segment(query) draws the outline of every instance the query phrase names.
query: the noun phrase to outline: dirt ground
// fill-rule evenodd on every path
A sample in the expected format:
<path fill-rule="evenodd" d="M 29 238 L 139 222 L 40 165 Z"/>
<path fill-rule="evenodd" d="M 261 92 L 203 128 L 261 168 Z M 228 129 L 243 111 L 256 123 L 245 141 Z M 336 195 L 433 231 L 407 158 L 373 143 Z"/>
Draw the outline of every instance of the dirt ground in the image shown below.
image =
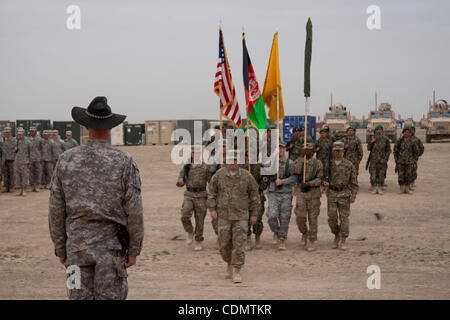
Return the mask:
<path fill-rule="evenodd" d="M 392 156 L 389 163 L 387 182 L 388 188 L 383 196 L 368 193 L 369 177 L 364 168 L 368 153 L 364 144 L 365 155 L 361 164 L 359 180 L 360 192 L 351 208 L 349 250 L 344 252 L 331 249 L 332 237 L 327 223 L 326 196 L 322 197 L 317 251 L 308 254 L 300 245 L 300 235 L 295 223 L 295 215 L 292 216 L 286 252 L 279 252 L 271 242 L 272 236 L 264 216 L 263 249 L 248 251 L 243 272 L 244 283 L 236 285 L 224 279 L 225 264 L 214 247 L 215 239 L 208 214 L 205 223 L 204 251 L 195 252 L 181 240 L 171 240 L 176 236 L 186 239 L 180 220 L 180 210 L 184 190 L 174 186 L 180 168 L 170 162 L 171 146 L 142 146 L 121 148 L 132 154 L 140 169 L 143 187 L 145 226 L 145 238 L 143 250 L 136 266 L 129 269 L 129 299 L 450 299 L 450 211 L 449 207 L 450 173 L 450 143 L 425 144 L 425 152 L 419 163 L 419 175 L 415 195 L 399 195 Z M 48 229 L 48 189 L 37 193 L 29 192 L 26 198 L 0 193 L 0 299 L 66 299 L 65 270 L 54 255 Z M 367 269 L 371 265 L 378 265 L 381 271 L 381 289 L 369 290 L 366 285 Z M 379 213 L 383 219 L 378 221 L 374 213 Z"/>

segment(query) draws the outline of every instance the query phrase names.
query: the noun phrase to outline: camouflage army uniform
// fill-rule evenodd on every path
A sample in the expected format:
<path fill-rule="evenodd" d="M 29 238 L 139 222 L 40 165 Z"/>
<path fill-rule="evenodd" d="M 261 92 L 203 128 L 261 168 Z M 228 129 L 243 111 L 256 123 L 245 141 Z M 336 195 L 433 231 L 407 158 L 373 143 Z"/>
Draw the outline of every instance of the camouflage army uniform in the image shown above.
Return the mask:
<path fill-rule="evenodd" d="M 79 145 L 77 141 L 72 138 L 73 139 L 66 139 L 63 143 L 63 147 L 64 151 L 68 150 L 75 147 Z"/>
<path fill-rule="evenodd" d="M 277 236 L 279 240 L 283 241 L 287 239 L 288 229 L 292 211 L 293 186 L 299 178 L 293 173 L 293 167 L 294 163 L 288 159 L 279 159 L 279 177 L 283 182 L 282 186 L 277 187 L 275 181 L 276 175 L 272 176 L 268 189 L 268 209 L 266 214 L 268 218 L 268 223 L 271 230 Z M 286 170 L 286 165 L 289 168 Z"/>
<path fill-rule="evenodd" d="M 124 265 L 125 257 L 121 252 L 122 246 L 118 239 L 118 226 L 125 227 L 129 234 L 128 256 L 138 256 L 141 252 L 144 234 L 140 176 L 137 166 L 129 154 L 113 147 L 108 142 L 101 140 L 89 140 L 84 146 L 66 151 L 59 159 L 52 178 L 49 211 L 49 225 L 51 237 L 55 247 L 55 254 L 59 257 L 67 257 L 66 264 L 78 266 L 81 270 L 81 289 L 69 290 L 69 299 L 125 299 L 127 295 L 127 272 Z"/>
<path fill-rule="evenodd" d="M 415 175 L 415 161 L 418 161 L 420 151 L 418 145 L 410 138 L 406 139 L 402 137 L 397 142 L 394 147 L 394 154 L 397 159 L 398 175 L 398 182 L 400 186 L 408 186 L 413 183 Z"/>
<path fill-rule="evenodd" d="M 361 142 L 359 138 L 355 136 L 351 138 L 350 137 L 346 137 L 340 140 L 344 142 L 344 145 L 349 145 L 349 147 L 345 150 L 344 154 L 344 158 L 350 161 L 354 166 L 356 170 L 356 174 L 358 177 L 359 171 L 359 162 L 362 160 L 363 156 L 363 151 Z"/>
<path fill-rule="evenodd" d="M 331 176 L 329 180 L 330 187 L 329 185 L 327 192 L 328 222 L 332 233 L 343 241 L 347 238 L 349 234 L 350 199 L 350 197 L 355 198 L 358 191 L 358 187 L 356 170 L 352 163 L 344 157 L 341 162 L 337 165 L 335 160 L 333 159 L 331 163 Z"/>
<path fill-rule="evenodd" d="M 16 153 L 14 164 L 14 168 L 15 186 L 20 189 L 25 189 L 27 185 L 28 181 L 28 177 L 29 171 L 28 166 L 30 163 L 30 155 L 31 147 L 30 149 L 31 142 L 27 139 L 22 140 L 24 141 L 18 140 L 17 146 L 18 150 Z"/>
<path fill-rule="evenodd" d="M 60 155 L 64 152 L 63 144 L 61 140 L 59 139 L 52 139 L 50 144 L 51 148 L 52 159 L 51 159 L 55 167 Z"/>
<path fill-rule="evenodd" d="M 221 166 L 223 165 L 215 163 L 208 166 L 210 171 L 212 177 L 218 170 L 219 170 L 223 167 Z M 218 219 L 213 219 L 212 217 L 211 222 L 211 224 L 216 235 L 218 235 Z"/>
<path fill-rule="evenodd" d="M 315 143 L 314 149 L 320 148 L 319 149 L 316 153 L 316 158 L 321 162 L 323 170 L 323 177 L 326 177 L 328 174 L 328 169 L 329 157 L 331 157 L 331 151 L 332 143 L 330 138 L 323 139 L 319 138 Z"/>
<path fill-rule="evenodd" d="M 288 149 L 289 153 L 289 159 L 293 161 L 294 161 L 301 156 L 304 146 L 304 138 L 300 136 L 298 138 L 294 138 L 294 137 L 285 144 L 288 146 L 292 143 L 293 144 L 292 148 Z M 310 136 L 307 137 L 307 142 L 314 142 Z"/>
<path fill-rule="evenodd" d="M 4 185 L 7 190 L 14 188 L 15 181 L 14 176 L 14 169 L 15 149 L 17 145 L 17 141 L 15 137 L 10 137 L 3 142 L 2 153 L 3 173 L 3 177 Z"/>
<path fill-rule="evenodd" d="M 421 140 L 414 135 L 409 138 L 416 144 L 419 151 L 419 157 L 423 155 L 424 151 L 424 146 Z M 416 163 L 415 162 L 413 166 L 414 170 L 412 180 L 412 184 L 414 184 L 414 183 L 417 178 L 417 173 L 418 167 Z"/>
<path fill-rule="evenodd" d="M 389 158 L 391 151 L 390 141 L 387 137 L 383 135 L 379 136 L 375 135 L 376 141 L 373 143 L 369 142 L 367 147 L 370 152 L 370 157 L 371 157 L 369 165 L 370 179 L 370 183 L 372 187 L 382 187 L 385 182 L 386 173 L 387 169 L 387 162 L 386 162 Z"/>
<path fill-rule="evenodd" d="M 53 172 L 52 153 L 51 141 L 50 139 L 46 139 L 44 138 L 41 143 L 42 147 L 42 154 L 41 152 L 43 164 L 42 165 L 42 171 L 41 184 L 44 186 L 48 186 L 50 183 Z"/>
<path fill-rule="evenodd" d="M 207 207 L 211 211 L 216 211 L 218 215 L 219 245 L 222 259 L 237 269 L 239 269 L 244 265 L 245 257 L 245 252 L 244 247 L 248 226 L 249 216 L 257 216 L 260 205 L 260 198 L 257 184 L 255 180 L 249 172 L 241 168 L 234 175 L 227 167 L 219 169 L 211 179 L 208 191 Z"/>
<path fill-rule="evenodd" d="M 37 135 L 34 137 L 30 137 L 29 142 L 30 140 L 30 157 L 31 167 L 29 172 L 30 174 L 30 185 L 37 185 L 41 184 L 42 174 L 42 167 L 41 163 L 42 157 L 42 145 L 43 139 Z"/>
<path fill-rule="evenodd" d="M 185 181 L 186 189 L 184 195 L 184 199 L 181 211 L 181 221 L 185 231 L 188 233 L 195 235 L 195 241 L 200 242 L 204 240 L 203 236 L 204 224 L 207 209 L 206 206 L 207 195 L 206 186 L 211 177 L 211 172 L 206 164 L 189 164 L 190 168 L 187 178 L 185 174 L 184 166 L 180 173 L 178 179 L 182 179 Z M 192 223 L 191 218 L 194 211 L 195 227 L 195 231 Z"/>
<path fill-rule="evenodd" d="M 306 177 L 305 182 L 309 182 L 310 187 L 302 191 L 300 187 L 296 191 L 296 206 L 294 211 L 296 216 L 296 221 L 299 231 L 303 234 L 304 239 L 308 238 L 312 242 L 317 241 L 318 223 L 318 218 L 320 211 L 321 200 L 320 202 L 321 192 L 320 187 L 324 179 L 323 172 L 323 167 L 321 161 L 313 157 L 306 161 Z M 299 183 L 303 183 L 303 168 L 304 162 L 303 157 L 294 162 L 293 172 L 299 177 Z M 307 221 L 308 219 L 309 229 L 307 226 Z"/>
<path fill-rule="evenodd" d="M 264 228 L 262 218 L 264 214 L 265 207 L 265 203 L 266 199 L 265 198 L 264 191 L 267 187 L 267 178 L 261 175 L 261 164 L 250 164 L 250 172 L 258 185 L 259 194 L 260 198 L 260 204 L 258 212 L 257 219 L 256 223 L 252 226 L 249 219 L 247 237 L 250 237 L 253 229 L 253 233 L 256 237 L 260 237 L 262 233 Z M 248 169 L 247 165 L 244 167 Z"/>

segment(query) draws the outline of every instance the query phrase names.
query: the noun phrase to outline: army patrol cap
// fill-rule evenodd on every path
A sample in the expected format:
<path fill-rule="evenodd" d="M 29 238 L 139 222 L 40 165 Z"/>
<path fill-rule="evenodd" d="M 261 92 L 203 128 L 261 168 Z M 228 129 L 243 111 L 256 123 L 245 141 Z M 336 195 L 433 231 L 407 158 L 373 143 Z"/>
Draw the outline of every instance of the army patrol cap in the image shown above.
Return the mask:
<path fill-rule="evenodd" d="M 412 125 L 408 128 L 410 128 L 410 130 L 415 131 L 415 127 L 416 126 Z"/>
<path fill-rule="evenodd" d="M 76 106 L 72 108 L 72 118 L 78 123 L 88 128 L 100 130 L 105 130 L 113 128 L 117 126 L 125 120 L 126 116 L 127 115 L 123 115 L 112 113 L 111 109 L 107 102 L 107 97 L 98 96 L 92 100 L 87 108 L 78 107 Z"/>
<path fill-rule="evenodd" d="M 301 130 L 297 127 L 296 126 L 293 130 L 293 133 L 298 132 Z"/>
<path fill-rule="evenodd" d="M 354 126 L 349 126 L 346 130 L 347 133 L 349 130 L 353 130 L 356 131 L 356 127 Z"/>
<path fill-rule="evenodd" d="M 333 143 L 333 149 L 332 147 L 333 151 L 345 150 L 344 149 L 344 143 L 340 141 L 337 141 Z"/>
<path fill-rule="evenodd" d="M 329 127 L 327 126 L 323 126 L 320 130 L 320 132 L 329 132 Z"/>
<path fill-rule="evenodd" d="M 411 131 L 410 127 L 404 127 L 402 131 L 402 133 L 406 132 L 407 131 Z"/>
<path fill-rule="evenodd" d="M 36 131 L 36 127 L 30 127 L 30 129 L 28 130 L 32 131 Z"/>
<path fill-rule="evenodd" d="M 72 135 L 72 131 L 66 131 L 65 135 L 66 133 L 66 137 L 68 135 Z"/>
<path fill-rule="evenodd" d="M 314 148 L 314 144 L 310 142 L 306 143 L 306 148 L 303 149 L 309 150 L 313 150 Z"/>
<path fill-rule="evenodd" d="M 286 143 L 284 141 L 280 141 L 279 143 L 279 147 L 286 148 Z"/>
<path fill-rule="evenodd" d="M 374 131 L 376 131 L 380 129 L 384 130 L 382 125 L 380 124 L 379 124 L 375 127 Z"/>
<path fill-rule="evenodd" d="M 9 127 L 5 127 L 3 130 L 4 133 L 11 132 L 11 128 Z"/>
<path fill-rule="evenodd" d="M 25 132 L 25 130 L 21 127 L 20 126 L 17 130 L 17 134 L 24 134 Z"/>

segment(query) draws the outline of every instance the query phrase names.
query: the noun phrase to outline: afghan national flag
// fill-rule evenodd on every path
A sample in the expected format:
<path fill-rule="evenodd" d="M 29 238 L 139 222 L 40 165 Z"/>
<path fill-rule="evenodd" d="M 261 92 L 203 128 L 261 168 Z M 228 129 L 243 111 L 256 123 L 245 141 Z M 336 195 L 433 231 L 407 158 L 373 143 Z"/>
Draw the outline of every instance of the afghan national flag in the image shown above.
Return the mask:
<path fill-rule="evenodd" d="M 253 67 L 247 50 L 245 39 L 245 33 L 243 33 L 243 76 L 245 92 L 246 103 L 247 109 L 247 116 L 252 126 L 260 130 L 265 129 L 267 120 L 266 115 L 264 104 Z"/>

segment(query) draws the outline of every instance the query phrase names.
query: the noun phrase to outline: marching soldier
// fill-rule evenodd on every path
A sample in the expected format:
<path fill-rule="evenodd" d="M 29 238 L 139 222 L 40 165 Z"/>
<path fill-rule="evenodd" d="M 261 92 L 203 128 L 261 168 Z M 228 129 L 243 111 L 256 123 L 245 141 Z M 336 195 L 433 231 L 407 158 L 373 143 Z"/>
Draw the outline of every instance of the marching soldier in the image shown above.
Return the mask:
<path fill-rule="evenodd" d="M 269 227 L 273 233 L 273 244 L 279 244 L 279 250 L 286 250 L 286 241 L 288 233 L 288 229 L 292 211 L 292 207 L 293 187 L 298 178 L 293 172 L 293 162 L 286 157 L 286 144 L 283 142 L 279 142 L 279 179 L 276 175 L 270 176 L 270 183 L 268 189 L 268 207 L 267 214 Z M 276 160 L 275 154 L 271 160 Z"/>
<path fill-rule="evenodd" d="M 199 150 L 195 150 L 195 146 L 192 147 L 191 159 L 190 163 L 185 164 L 180 173 L 178 178 L 177 185 L 179 187 L 186 185 L 186 190 L 184 194 L 184 199 L 181 211 L 181 221 L 184 228 L 187 233 L 187 244 L 191 246 L 195 234 L 195 245 L 194 250 L 198 251 L 202 249 L 201 243 L 203 242 L 204 238 L 203 236 L 204 222 L 206 215 L 207 207 L 206 209 L 207 194 L 206 187 L 211 177 L 211 173 L 208 167 L 205 163 L 202 163 L 201 154 L 202 156 L 201 146 L 197 146 Z M 194 212 L 195 230 L 192 224 L 191 219 Z"/>
<path fill-rule="evenodd" d="M 328 174 L 328 164 L 330 157 L 332 145 L 331 139 L 329 137 L 329 130 L 328 126 L 323 126 L 320 130 L 320 135 L 319 139 L 315 142 L 314 150 L 316 153 L 316 158 L 321 162 L 323 169 L 323 177 L 326 177 Z"/>
<path fill-rule="evenodd" d="M 66 139 L 63 144 L 63 147 L 64 151 L 68 150 L 75 147 L 79 145 L 77 141 L 76 140 L 72 138 L 72 131 L 66 131 Z"/>
<path fill-rule="evenodd" d="M 287 144 L 287 151 L 289 151 L 289 159 L 293 161 L 294 161 L 299 157 L 301 156 L 303 150 L 305 137 L 305 129 L 303 125 L 302 125 L 298 128 L 293 129 L 297 129 L 299 133 L 299 134 L 298 138 L 292 138 Z M 314 142 L 310 136 L 307 137 L 307 142 L 314 143 Z"/>
<path fill-rule="evenodd" d="M 346 129 L 347 136 L 343 138 L 344 146 L 344 158 L 352 162 L 352 163 L 355 166 L 356 172 L 357 177 L 359 173 L 359 164 L 363 157 L 363 151 L 361 142 L 359 138 L 355 136 L 356 130 L 355 126 L 351 126 Z"/>
<path fill-rule="evenodd" d="M 402 137 L 398 140 L 394 147 L 394 154 L 398 176 L 398 182 L 400 186 L 400 194 L 404 193 L 413 194 L 410 185 L 413 183 L 415 166 L 418 160 L 420 151 L 417 145 L 411 138 L 411 131 L 409 127 L 405 127 L 402 132 L 403 133 Z"/>
<path fill-rule="evenodd" d="M 87 109 L 78 107 L 72 108 L 72 116 L 76 122 L 88 128 L 90 141 L 78 148 L 74 148 L 62 154 L 56 166 L 52 177 L 49 210 L 49 224 L 51 237 L 55 248 L 55 253 L 61 263 L 67 267 L 77 267 L 81 275 L 81 287 L 69 288 L 69 299 L 125 299 L 128 293 L 127 268 L 135 264 L 137 257 L 141 252 L 144 234 L 140 175 L 136 164 L 130 155 L 112 146 L 108 141 L 111 129 L 123 122 L 126 116 L 112 113 L 105 97 L 97 97 L 90 104 Z"/>
<path fill-rule="evenodd" d="M 31 136 L 29 140 L 30 142 L 30 161 L 31 165 L 29 175 L 30 180 L 30 184 L 33 192 L 39 192 L 39 185 L 41 184 L 42 174 L 42 143 L 43 139 L 37 135 L 36 127 L 30 127 L 30 134 Z"/>
<path fill-rule="evenodd" d="M 314 144 L 308 142 L 307 145 L 303 152 L 306 157 L 306 165 L 305 182 L 303 182 L 304 160 L 302 156 L 295 161 L 293 171 L 299 178 L 298 182 L 300 187 L 296 191 L 296 204 L 295 211 L 297 225 L 299 230 L 302 234 L 302 242 L 308 251 L 314 251 L 315 249 L 314 243 L 317 239 L 318 225 L 318 218 L 320 211 L 321 200 L 320 202 L 321 192 L 320 187 L 323 181 L 323 169 L 321 161 L 313 157 L 314 151 Z"/>
<path fill-rule="evenodd" d="M 18 196 L 26 196 L 26 191 L 25 191 L 28 180 L 29 169 L 31 168 L 30 161 L 31 150 L 30 141 L 24 137 L 25 132 L 23 128 L 18 128 L 17 133 L 18 138 L 17 142 L 17 146 L 15 148 L 14 172 L 15 182 L 16 188 L 20 190 Z"/>
<path fill-rule="evenodd" d="M 335 236 L 332 248 L 334 249 L 338 248 L 342 250 L 347 250 L 346 239 L 349 235 L 349 226 L 350 204 L 355 202 L 356 195 L 358 191 L 358 187 L 356 170 L 353 164 L 348 160 L 343 157 L 344 153 L 344 143 L 340 141 L 336 141 L 333 145 L 333 159 L 331 162 L 329 182 L 324 182 L 324 186 L 328 188 L 327 193 L 328 221 L 331 231 Z"/>
<path fill-rule="evenodd" d="M 3 170 L 3 175 L 4 187 L 3 192 L 10 192 L 14 187 L 15 180 L 14 177 L 14 171 L 15 149 L 17 146 L 17 141 L 15 137 L 12 137 L 11 128 L 6 126 L 3 131 L 5 139 L 3 143 L 2 150 L 2 156 L 1 163 Z"/>
<path fill-rule="evenodd" d="M 237 160 L 237 152 L 233 151 L 233 156 L 228 157 L 226 167 L 219 169 L 212 178 L 209 187 L 207 206 L 213 219 L 218 219 L 219 239 L 220 251 L 222 258 L 227 264 L 227 271 L 226 278 L 232 278 L 234 283 L 239 283 L 243 281 L 240 272 L 245 260 L 245 252 L 244 247 L 248 226 L 249 214 L 250 216 L 252 225 L 256 223 L 260 201 L 258 187 L 255 180 L 249 172 L 239 167 Z"/>
<path fill-rule="evenodd" d="M 377 125 L 375 128 L 375 134 L 371 141 L 368 143 L 367 147 L 370 152 L 368 163 L 369 161 L 370 182 L 372 189 L 372 194 L 383 194 L 384 187 L 387 168 L 387 165 L 391 151 L 390 141 L 384 134 L 382 125 Z"/>
<path fill-rule="evenodd" d="M 419 157 L 423 155 L 424 151 L 424 146 L 422 142 L 419 138 L 416 137 L 415 132 L 416 134 L 415 126 L 413 125 L 410 126 L 411 132 L 411 138 L 413 142 L 417 145 L 419 152 Z M 415 189 L 415 182 L 417 178 L 417 173 L 418 167 L 417 163 L 414 163 L 414 168 L 413 181 L 411 185 L 410 184 L 410 189 L 413 190 Z"/>
<path fill-rule="evenodd" d="M 41 159 L 42 165 L 42 174 L 41 183 L 44 189 L 48 189 L 50 184 L 51 178 L 53 173 L 52 152 L 52 139 L 51 141 L 49 130 L 44 130 L 43 135 L 44 137 L 41 144 L 42 146 L 42 161 Z"/>

